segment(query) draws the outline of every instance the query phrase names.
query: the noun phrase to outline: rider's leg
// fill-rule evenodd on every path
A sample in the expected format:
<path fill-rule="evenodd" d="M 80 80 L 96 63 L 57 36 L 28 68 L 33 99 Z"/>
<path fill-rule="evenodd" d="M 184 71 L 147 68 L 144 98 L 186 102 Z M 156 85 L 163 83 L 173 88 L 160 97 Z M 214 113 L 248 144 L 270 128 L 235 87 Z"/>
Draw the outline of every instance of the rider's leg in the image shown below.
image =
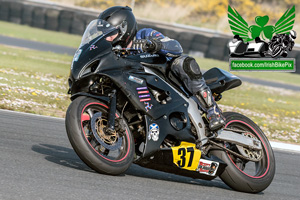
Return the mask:
<path fill-rule="evenodd" d="M 224 118 L 221 111 L 218 107 L 215 101 L 209 88 L 206 84 L 204 79 L 202 77 L 202 81 L 204 82 L 202 87 L 200 89 L 196 94 L 196 96 L 199 100 L 201 104 L 201 106 L 205 108 L 206 110 L 207 116 L 208 121 L 209 119 L 209 126 L 211 130 L 217 130 L 223 127 L 225 124 Z"/>
<path fill-rule="evenodd" d="M 171 69 L 183 82 L 188 90 L 198 98 L 203 109 L 207 113 L 207 117 L 209 121 L 209 126 L 211 130 L 217 130 L 223 127 L 225 123 L 221 111 L 218 107 L 215 101 L 209 88 L 206 84 L 202 76 L 199 65 L 196 63 L 195 59 L 187 56 L 181 56 L 174 61 L 171 67 Z"/>

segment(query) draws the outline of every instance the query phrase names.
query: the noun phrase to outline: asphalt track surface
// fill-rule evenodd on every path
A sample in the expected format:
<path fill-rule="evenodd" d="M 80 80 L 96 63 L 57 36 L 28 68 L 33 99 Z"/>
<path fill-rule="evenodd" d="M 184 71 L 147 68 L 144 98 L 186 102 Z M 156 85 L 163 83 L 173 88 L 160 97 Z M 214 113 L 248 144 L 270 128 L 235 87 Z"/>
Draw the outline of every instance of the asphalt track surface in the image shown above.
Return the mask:
<path fill-rule="evenodd" d="M 71 55 L 73 56 L 76 51 L 76 49 L 59 45 L 56 45 L 39 42 L 9 37 L 0 35 L 0 44 L 25 48 L 32 49 L 40 51 L 48 51 L 56 53 L 63 54 Z M 300 86 L 286 84 L 262 80 L 253 78 L 245 77 L 240 77 L 242 81 L 244 81 L 261 85 L 266 86 L 276 87 L 286 89 L 297 91 L 300 91 Z"/>
<path fill-rule="evenodd" d="M 283 199 L 294 200 L 299 199 L 300 171 L 298 169 L 300 165 L 300 154 L 284 151 L 275 151 L 276 163 L 276 175 L 271 185 L 264 191 L 258 194 L 248 194 L 234 191 L 228 187 L 219 179 L 208 181 L 194 179 L 161 172 L 148 169 L 133 165 L 123 174 L 118 176 L 110 176 L 97 173 L 92 170 L 83 163 L 77 156 L 70 145 L 65 129 L 64 123 L 64 119 L 47 117 L 3 110 L 0 110 L 0 124 L 1 128 L 0 153 L 0 199 L 5 200 L 60 199 L 70 199 L 74 200 L 81 199 L 111 199 L 173 199 L 202 199 L 228 200 L 237 199 L 267 199 L 274 200 Z"/>
<path fill-rule="evenodd" d="M 41 51 L 52 52 L 60 54 L 65 54 L 73 56 L 75 54 L 76 50 L 77 49 L 69 47 L 58 45 L 50 44 L 41 42 L 33 41 L 22 39 L 5 36 L 0 35 L 0 43 L 5 45 L 14 46 L 18 47 L 31 49 Z"/>

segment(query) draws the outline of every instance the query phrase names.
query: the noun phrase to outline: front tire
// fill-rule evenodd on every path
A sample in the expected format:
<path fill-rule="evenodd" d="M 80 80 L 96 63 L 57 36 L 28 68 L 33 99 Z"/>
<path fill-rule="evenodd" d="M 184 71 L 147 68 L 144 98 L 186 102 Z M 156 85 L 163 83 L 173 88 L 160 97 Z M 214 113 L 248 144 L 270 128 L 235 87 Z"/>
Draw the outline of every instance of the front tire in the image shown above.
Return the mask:
<path fill-rule="evenodd" d="M 254 151 L 255 156 L 261 156 L 260 161 L 254 162 L 243 160 L 227 152 L 220 150 L 215 150 L 211 153 L 217 156 L 224 161 L 228 165 L 225 170 L 219 177 L 229 186 L 233 189 L 238 191 L 252 193 L 257 193 L 262 191 L 266 189 L 271 183 L 274 177 L 275 173 L 275 158 L 271 147 L 267 138 L 261 130 L 253 121 L 246 117 L 238 113 L 230 112 L 223 113 L 226 118 L 226 128 L 239 129 L 247 132 L 247 136 L 256 138 L 261 141 L 263 150 L 261 151 L 259 155 Z M 232 150 L 239 151 L 235 145 L 224 143 L 224 146 Z M 251 150 L 245 149 L 246 153 L 248 151 L 251 155 Z"/>
<path fill-rule="evenodd" d="M 97 172 L 112 175 L 117 175 L 122 173 L 127 170 L 133 161 L 134 153 L 134 146 L 133 137 L 125 120 L 120 118 L 120 123 L 124 131 L 116 132 L 114 136 L 107 136 L 103 130 L 107 122 L 108 106 L 104 103 L 94 99 L 82 96 L 74 100 L 70 105 L 67 111 L 65 123 L 68 137 L 73 148 L 82 161 Z M 96 131 L 99 137 L 97 138 L 103 138 L 105 144 L 101 145 L 93 134 L 91 124 L 96 125 Z M 108 149 L 111 145 L 116 145 L 120 140 L 118 149 Z M 119 112 L 116 113 L 116 118 L 119 118 Z"/>
<path fill-rule="evenodd" d="M 282 51 L 282 48 L 280 46 L 276 45 L 272 50 L 272 52 L 271 57 L 274 58 L 280 55 Z"/>

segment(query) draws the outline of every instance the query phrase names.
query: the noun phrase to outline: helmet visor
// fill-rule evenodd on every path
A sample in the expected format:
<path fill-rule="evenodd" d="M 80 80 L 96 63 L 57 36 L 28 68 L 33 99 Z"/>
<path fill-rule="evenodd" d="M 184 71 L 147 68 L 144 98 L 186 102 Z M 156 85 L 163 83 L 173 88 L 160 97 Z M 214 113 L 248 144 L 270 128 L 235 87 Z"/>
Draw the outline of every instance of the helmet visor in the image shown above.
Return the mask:
<path fill-rule="evenodd" d="M 89 25 L 87 27 L 83 35 L 80 47 L 99 37 L 103 37 L 111 33 L 116 30 L 118 29 L 106 21 L 101 19 L 96 19 L 92 21 L 91 21 Z"/>

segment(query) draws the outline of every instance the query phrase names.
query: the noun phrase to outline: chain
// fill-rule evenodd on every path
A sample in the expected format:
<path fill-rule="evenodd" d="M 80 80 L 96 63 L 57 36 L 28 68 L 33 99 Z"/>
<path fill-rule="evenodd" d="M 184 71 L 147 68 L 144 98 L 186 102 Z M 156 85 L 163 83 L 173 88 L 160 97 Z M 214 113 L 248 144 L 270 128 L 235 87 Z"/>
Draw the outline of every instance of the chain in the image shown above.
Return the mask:
<path fill-rule="evenodd" d="M 209 142 L 214 145 L 223 149 L 240 158 L 245 160 L 255 162 L 257 162 L 261 159 L 252 159 L 239 154 L 240 153 L 237 153 L 217 143 L 211 140 Z"/>

